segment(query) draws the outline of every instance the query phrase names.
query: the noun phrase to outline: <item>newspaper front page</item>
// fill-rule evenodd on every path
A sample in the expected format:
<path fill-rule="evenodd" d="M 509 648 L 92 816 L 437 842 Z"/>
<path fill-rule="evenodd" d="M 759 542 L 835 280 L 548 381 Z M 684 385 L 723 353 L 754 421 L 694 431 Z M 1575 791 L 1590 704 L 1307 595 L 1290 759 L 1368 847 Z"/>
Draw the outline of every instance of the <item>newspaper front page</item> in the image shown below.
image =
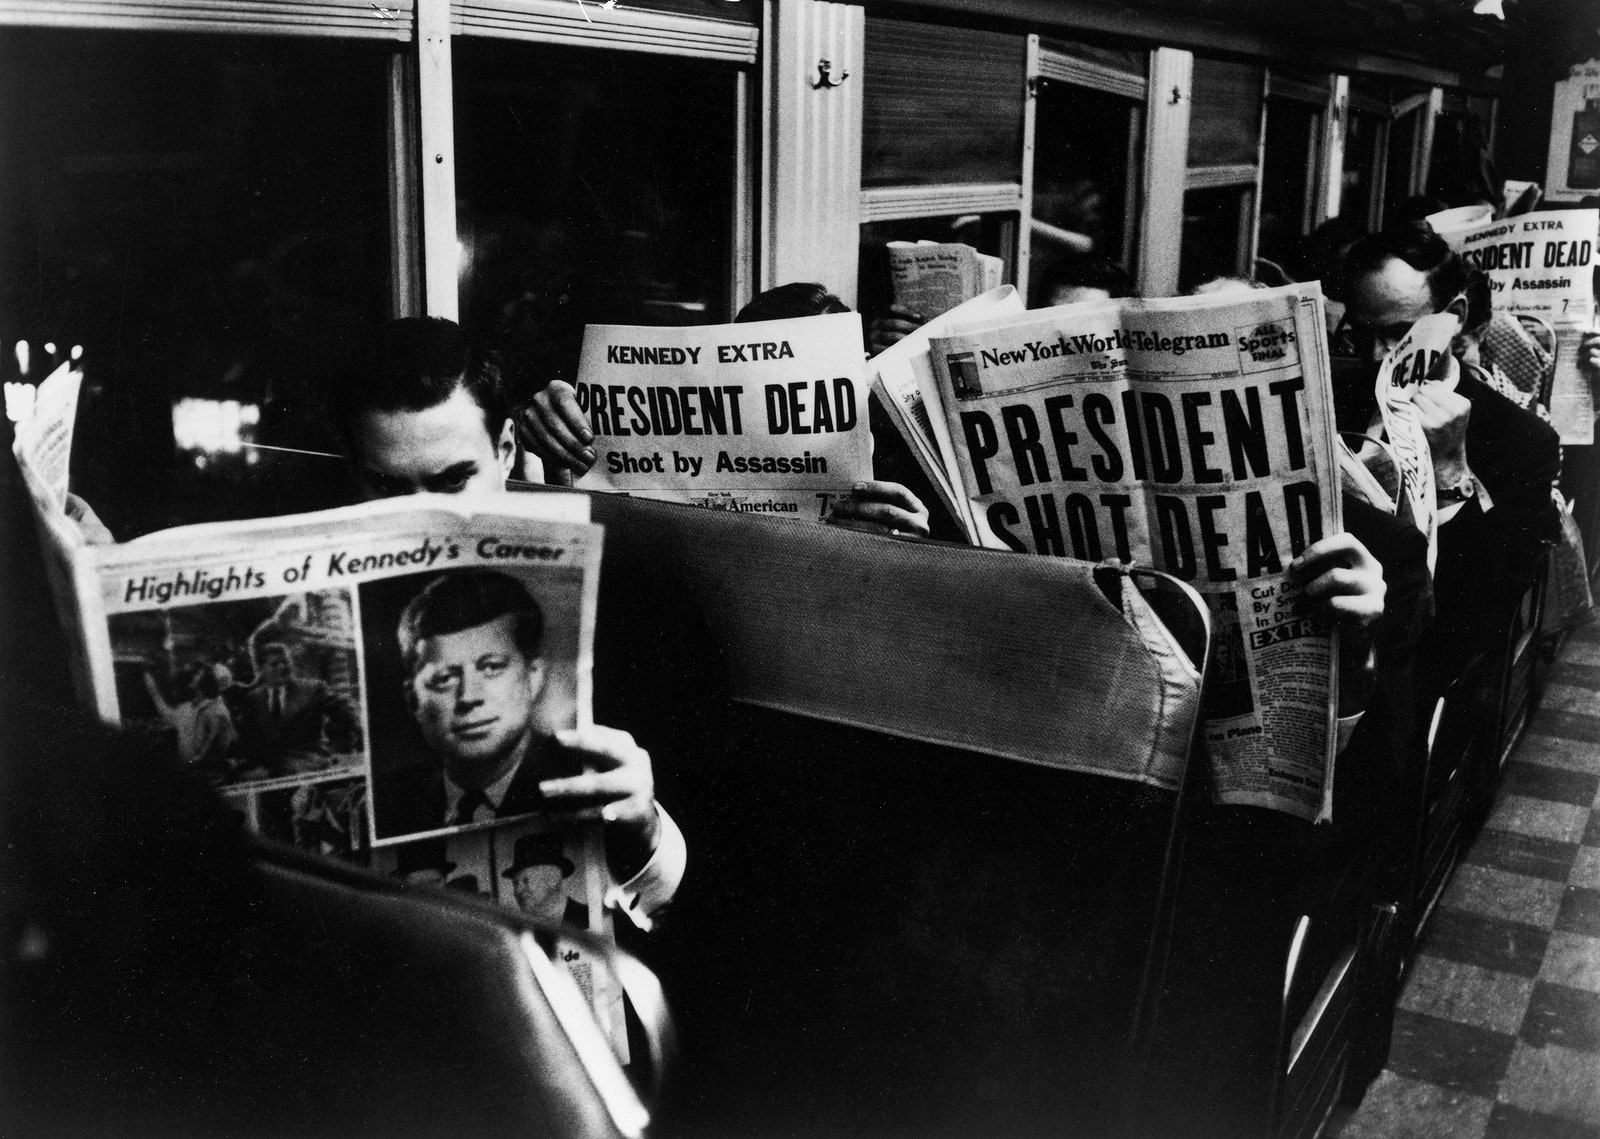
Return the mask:
<path fill-rule="evenodd" d="M 591 325 L 585 330 L 576 395 L 595 436 L 596 464 L 575 484 L 581 489 L 620 492 L 722 509 L 820 521 L 837 498 L 871 475 L 871 442 L 866 402 L 869 390 L 859 314 L 843 313 L 786 320 L 681 328 Z"/>
<path fill-rule="evenodd" d="M 552 738 L 556 730 L 590 723 L 592 651 L 603 529 L 588 522 L 588 501 L 577 495 L 506 496 L 480 511 L 451 496 L 385 501 L 309 515 L 177 528 L 114 546 L 85 546 L 36 493 L 47 543 L 70 570 L 58 587 L 72 591 L 71 625 L 91 704 L 105 723 L 167 742 L 179 763 L 212 787 L 252 830 L 317 853 L 368 866 L 410 884 L 449 890 L 605 936 L 611 932 L 604 846 L 597 828 L 556 829 L 541 811 L 538 781 L 579 770 Z M 588 997 L 603 1030 L 624 1060 L 627 1046 L 621 987 L 604 965 L 580 945 L 557 938 L 554 956 Z M 31 487 L 39 474 L 19 451 Z M 483 800 L 470 793 L 495 774 Z"/>
<path fill-rule="evenodd" d="M 964 243 L 951 243 L 890 241 L 886 246 L 892 289 L 895 302 L 930 320 L 1001 284 L 1004 263 L 1001 258 L 982 253 Z"/>
<path fill-rule="evenodd" d="M 1285 567 L 1310 544 L 1342 527 L 1322 297 L 1314 283 L 1229 297 L 1074 305 L 1036 311 L 933 338 L 931 354 L 961 475 L 983 544 L 1034 553 L 1151 565 L 1191 583 L 1206 596 L 1213 620 L 1213 656 L 1204 731 L 1222 802 L 1275 808 L 1306 819 L 1329 817 L 1336 719 L 1336 648 L 1330 626 L 1304 613 Z"/>
<path fill-rule="evenodd" d="M 1564 445 L 1588 445 L 1594 442 L 1595 399 L 1588 380 L 1577 366 L 1577 350 L 1583 334 L 1595 328 L 1595 249 L 1600 237 L 1600 209 L 1543 211 L 1473 224 L 1436 226 L 1441 237 L 1470 264 L 1488 273 L 1495 310 L 1538 317 L 1552 325 L 1556 338 L 1556 370 L 1548 411 Z"/>

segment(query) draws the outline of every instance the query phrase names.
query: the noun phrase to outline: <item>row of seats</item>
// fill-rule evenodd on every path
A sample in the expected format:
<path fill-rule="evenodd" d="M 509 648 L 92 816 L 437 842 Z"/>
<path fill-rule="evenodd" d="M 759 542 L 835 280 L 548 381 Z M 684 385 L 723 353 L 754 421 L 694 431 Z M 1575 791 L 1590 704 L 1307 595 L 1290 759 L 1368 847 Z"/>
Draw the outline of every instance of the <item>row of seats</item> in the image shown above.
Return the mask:
<path fill-rule="evenodd" d="M 658 1135 L 1315 1135 L 1341 1092 L 1358 1091 L 1382 1067 L 1397 985 L 1464 835 L 1489 802 L 1500 763 L 1537 691 L 1538 588 L 1522 599 L 1499 660 L 1484 660 L 1447 693 L 1427 735 L 1385 817 L 1318 828 L 1264 812 L 1214 807 L 1195 735 L 1209 625 L 1196 594 L 1166 576 L 598 495 L 592 513 L 607 529 L 596 654 L 598 718 L 632 728 L 657 758 L 658 787 L 691 840 L 691 874 L 669 919 L 642 949 L 675 1009 L 682 1054 L 653 1119 Z M 247 922 L 266 946 L 242 973 L 251 1015 L 221 1019 L 273 1059 L 257 1068 L 272 1127 L 303 1114 L 310 1134 L 423 1133 L 456 1113 L 484 1133 L 637 1134 L 645 1117 L 555 1016 L 527 939 L 538 927 L 463 899 L 405 890 L 357 871 L 254 843 Z M 27 929 L 26 891 L 9 892 L 8 930 Z M 43 1033 L 38 1016 L 12 1021 Z"/>

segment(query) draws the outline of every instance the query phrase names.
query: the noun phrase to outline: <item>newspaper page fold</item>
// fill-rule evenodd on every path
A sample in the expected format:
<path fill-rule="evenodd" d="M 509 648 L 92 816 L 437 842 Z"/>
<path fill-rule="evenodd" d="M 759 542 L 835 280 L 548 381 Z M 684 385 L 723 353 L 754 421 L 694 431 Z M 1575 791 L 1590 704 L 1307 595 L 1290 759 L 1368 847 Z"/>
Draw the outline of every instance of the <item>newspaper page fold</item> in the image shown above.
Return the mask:
<path fill-rule="evenodd" d="M 868 361 L 873 378 L 873 390 L 932 484 L 949 514 L 964 525 L 970 541 L 976 542 L 964 496 L 957 493 L 959 473 L 949 466 L 938 440 L 945 423 L 942 402 L 930 405 L 923 392 L 932 386 L 932 366 L 929 359 L 929 340 L 933 335 L 942 335 L 961 322 L 1022 314 L 1024 306 L 1014 286 L 1004 285 L 966 302 L 932 320 Z"/>

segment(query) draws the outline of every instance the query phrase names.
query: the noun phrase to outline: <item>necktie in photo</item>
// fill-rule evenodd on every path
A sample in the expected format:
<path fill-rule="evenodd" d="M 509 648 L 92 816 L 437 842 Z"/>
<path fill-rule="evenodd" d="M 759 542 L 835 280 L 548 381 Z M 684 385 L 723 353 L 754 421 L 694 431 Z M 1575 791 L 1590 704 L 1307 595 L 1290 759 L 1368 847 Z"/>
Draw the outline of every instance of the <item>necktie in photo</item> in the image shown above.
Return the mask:
<path fill-rule="evenodd" d="M 492 815 L 492 806 L 485 792 L 480 789 L 469 789 L 464 791 L 459 801 L 452 821 L 452 825 L 464 825 L 475 821 L 475 817 L 480 807 L 486 810 Z"/>

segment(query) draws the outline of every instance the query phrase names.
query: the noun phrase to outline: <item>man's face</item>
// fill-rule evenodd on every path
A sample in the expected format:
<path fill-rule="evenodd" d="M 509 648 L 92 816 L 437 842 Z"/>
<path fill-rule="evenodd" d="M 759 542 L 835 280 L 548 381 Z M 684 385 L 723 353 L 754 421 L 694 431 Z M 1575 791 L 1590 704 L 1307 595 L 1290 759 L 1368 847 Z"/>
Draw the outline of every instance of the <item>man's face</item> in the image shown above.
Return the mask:
<path fill-rule="evenodd" d="M 287 651 L 280 647 L 272 647 L 264 650 L 261 657 L 259 669 L 261 676 L 269 685 L 280 685 L 286 683 L 292 676 L 292 668 Z"/>
<path fill-rule="evenodd" d="M 464 788 L 486 788 L 509 770 L 516 745 L 532 731 L 533 712 L 545 678 L 542 658 L 526 659 L 515 642 L 515 617 L 507 613 L 488 623 L 423 639 L 417 646 L 417 667 L 411 680 L 415 719 L 430 750 L 438 757 L 454 782 Z"/>
<path fill-rule="evenodd" d="M 557 919 L 564 915 L 565 898 L 562 892 L 563 875 L 559 866 L 546 864 L 523 867 L 512 879 L 514 895 L 519 908 L 523 913 Z"/>
<path fill-rule="evenodd" d="M 351 462 L 363 495 L 369 499 L 401 496 L 423 492 L 476 494 L 503 490 L 515 457 L 514 430 L 508 420 L 498 439 L 490 437 L 482 410 L 464 386 L 458 385 L 447 399 L 421 411 L 369 409 L 359 414 L 352 423 Z"/>
<path fill-rule="evenodd" d="M 1363 355 L 1373 362 L 1379 362 L 1417 320 L 1435 312 L 1433 297 L 1425 273 L 1396 258 L 1390 258 L 1378 269 L 1353 280 L 1350 285 L 1347 303 L 1347 315 Z"/>

